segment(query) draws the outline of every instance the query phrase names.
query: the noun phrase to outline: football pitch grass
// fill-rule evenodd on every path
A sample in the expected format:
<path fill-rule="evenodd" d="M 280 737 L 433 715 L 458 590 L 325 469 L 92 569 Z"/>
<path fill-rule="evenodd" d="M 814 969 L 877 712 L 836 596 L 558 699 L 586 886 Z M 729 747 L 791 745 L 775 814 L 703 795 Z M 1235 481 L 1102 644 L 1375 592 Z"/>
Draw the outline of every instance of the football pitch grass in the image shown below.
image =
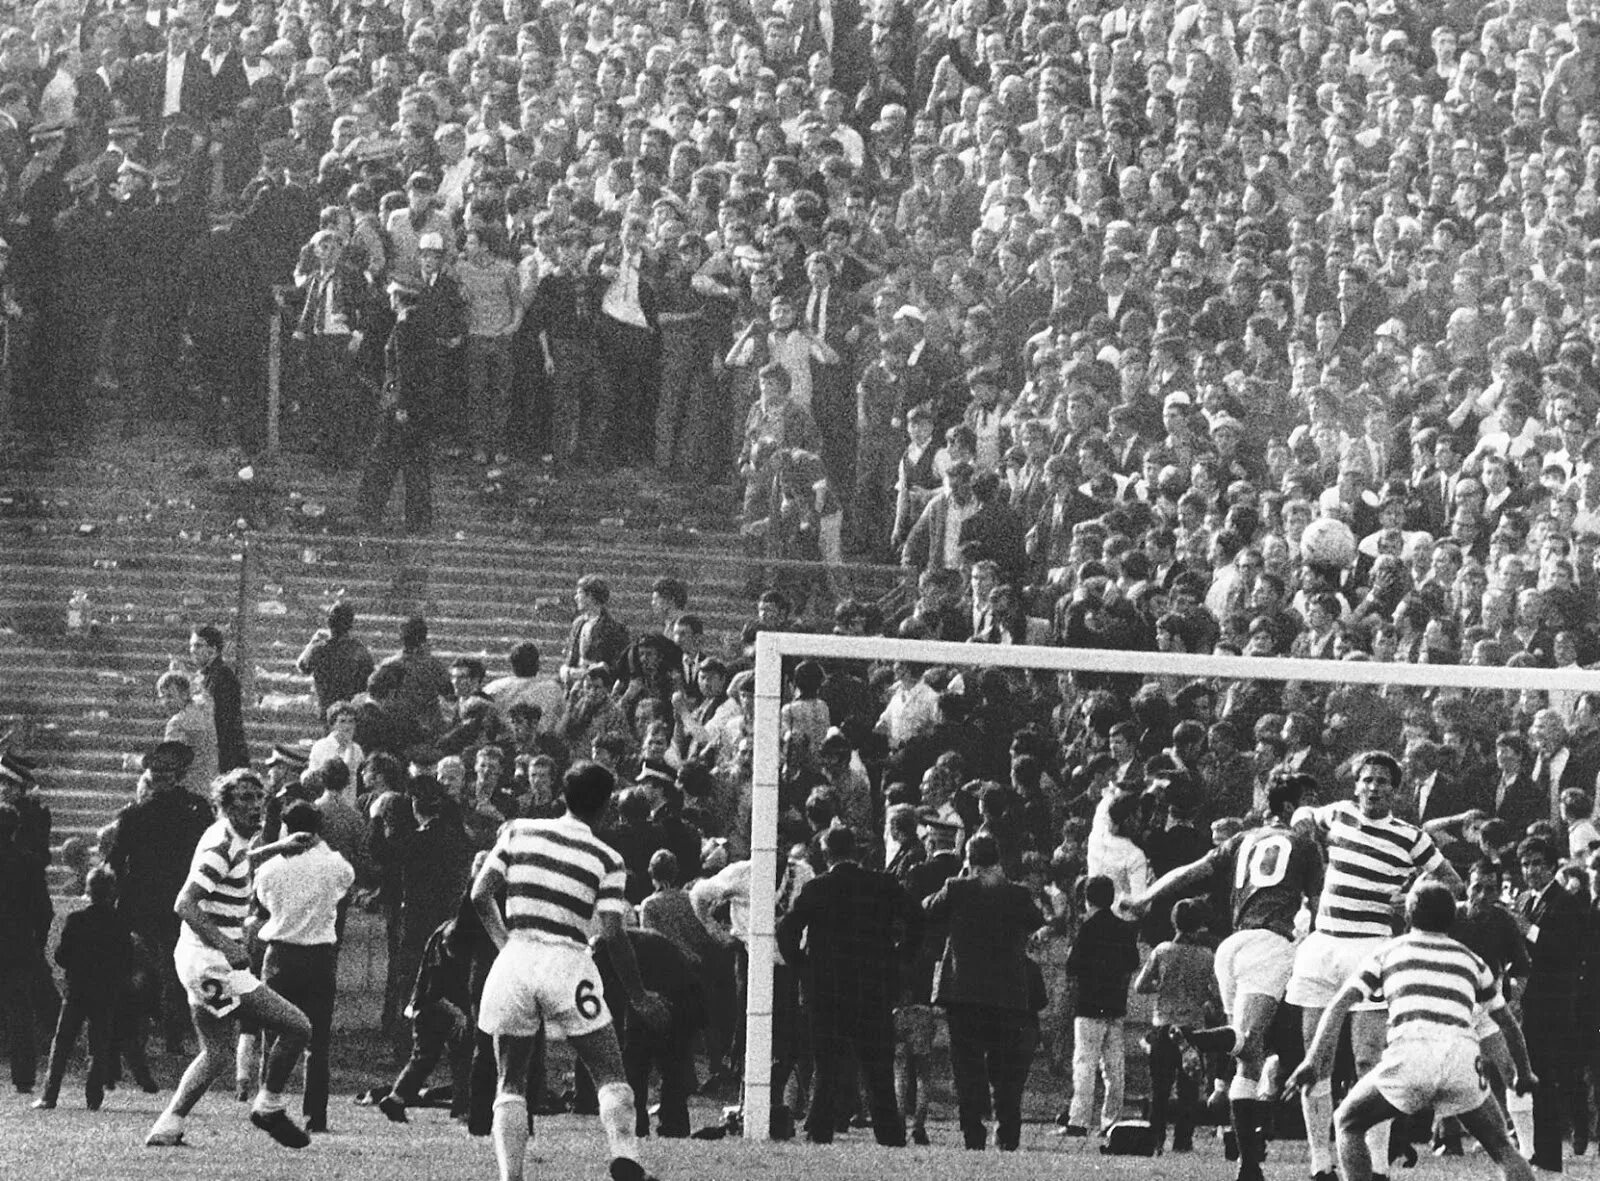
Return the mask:
<path fill-rule="evenodd" d="M 87 1112 L 70 1081 L 53 1113 L 30 1110 L 28 1097 L 8 1091 L 0 1098 L 0 1180 L 9 1181 L 352 1181 L 494 1181 L 495 1163 L 489 1140 L 471 1138 L 440 1109 L 415 1110 L 408 1125 L 389 1124 L 375 1108 L 355 1107 L 347 1096 L 336 1096 L 330 1112 L 330 1132 L 299 1153 L 281 1148 L 247 1123 L 247 1107 L 221 1088 L 209 1095 L 188 1122 L 185 1146 L 169 1149 L 145 1148 L 141 1140 L 167 1097 L 120 1089 L 109 1094 L 100 1113 Z M 1059 1139 L 1050 1124 L 1028 1124 L 1017 1153 L 963 1152 L 954 1123 L 940 1122 L 929 1128 L 933 1146 L 890 1150 L 874 1145 L 870 1131 L 854 1130 L 827 1147 L 797 1141 L 775 1144 L 647 1139 L 640 1148 L 644 1163 L 664 1181 L 746 1181 L 753 1178 L 871 1181 L 1008 1181 L 1022 1178 L 1091 1176 L 1109 1181 L 1231 1181 L 1235 1167 L 1224 1160 L 1219 1143 L 1202 1128 L 1195 1153 L 1147 1158 L 1102 1156 L 1097 1141 Z M 607 1152 L 597 1118 L 565 1115 L 537 1118 L 526 1170 L 529 1180 L 606 1181 Z M 1404 1181 L 1498 1177 L 1487 1157 L 1470 1153 L 1447 1161 L 1426 1157 Z M 1266 1170 L 1270 1181 L 1301 1181 L 1307 1173 L 1304 1143 L 1274 1142 Z M 1570 1175 L 1594 1176 L 1591 1158 L 1570 1162 Z M 696 1103 L 695 1124 L 701 1127 L 715 1116 L 712 1106 Z"/>

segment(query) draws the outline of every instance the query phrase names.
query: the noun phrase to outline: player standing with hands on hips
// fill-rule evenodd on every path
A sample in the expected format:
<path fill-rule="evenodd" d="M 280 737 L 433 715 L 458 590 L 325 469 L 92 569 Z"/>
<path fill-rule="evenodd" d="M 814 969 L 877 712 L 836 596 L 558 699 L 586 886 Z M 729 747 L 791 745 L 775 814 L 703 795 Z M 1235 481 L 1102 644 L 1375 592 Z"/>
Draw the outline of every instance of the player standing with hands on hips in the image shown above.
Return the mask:
<path fill-rule="evenodd" d="M 1476 1030 L 1478 1012 L 1486 1012 L 1504 1033 L 1515 1064 L 1514 1089 L 1521 1095 L 1537 1085 L 1521 1032 L 1505 1005 L 1493 972 L 1480 957 L 1448 934 L 1456 916 L 1456 902 L 1448 886 L 1424 878 L 1413 887 L 1405 900 L 1409 932 L 1387 942 L 1367 959 L 1324 1011 L 1304 1062 L 1290 1077 L 1289 1084 L 1305 1089 L 1320 1085 L 1329 1075 L 1344 1018 L 1358 1002 L 1387 1002 L 1387 1044 L 1377 1065 L 1356 1082 L 1336 1113 L 1340 1174 L 1344 1181 L 1372 1181 L 1372 1159 L 1365 1139 L 1369 1129 L 1431 1107 L 1438 1119 L 1457 1115 L 1510 1181 L 1531 1181 L 1534 1175 L 1527 1161 L 1512 1147 L 1499 1105 L 1489 1088 Z"/>
<path fill-rule="evenodd" d="M 665 1030 L 671 1013 L 662 996 L 645 990 L 624 928 L 626 867 L 621 856 L 592 833 L 592 826 L 600 819 L 615 788 L 615 776 L 603 766 L 583 760 L 567 770 L 563 784 L 567 815 L 553 820 L 512 820 L 504 826 L 472 886 L 471 899 L 499 953 L 487 977 L 479 1009 L 479 1027 L 494 1038 L 499 1081 L 493 1114 L 492 1135 L 502 1181 L 522 1181 L 529 1130 L 525 1089 L 535 1036 L 542 1029 L 568 1040 L 597 1086 L 600 1119 L 611 1150 L 611 1181 L 650 1181 L 637 1159 L 634 1098 L 589 943 L 591 922 L 599 922 L 599 935 L 633 1011 L 651 1028 Z M 505 918 L 496 897 L 505 888 Z"/>

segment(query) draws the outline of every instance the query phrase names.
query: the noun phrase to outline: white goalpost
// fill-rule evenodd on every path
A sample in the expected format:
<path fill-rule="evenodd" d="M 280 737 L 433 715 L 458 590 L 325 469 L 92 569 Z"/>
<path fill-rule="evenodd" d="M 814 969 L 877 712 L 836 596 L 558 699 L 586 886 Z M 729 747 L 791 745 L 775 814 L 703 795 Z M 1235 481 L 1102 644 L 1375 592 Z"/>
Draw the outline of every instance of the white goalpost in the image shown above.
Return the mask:
<path fill-rule="evenodd" d="M 1411 664 L 1172 654 L 1145 651 L 994 645 L 763 631 L 756 636 L 751 849 L 743 1124 L 745 1139 L 764 1141 L 770 1138 L 773 999 L 773 968 L 776 956 L 775 923 L 778 854 L 777 841 L 783 660 L 787 657 L 907 662 L 956 668 L 997 667 L 1077 672 L 1178 676 L 1190 679 L 1257 680 L 1520 691 L 1600 692 L 1600 671 L 1490 668 L 1458 665 Z"/>

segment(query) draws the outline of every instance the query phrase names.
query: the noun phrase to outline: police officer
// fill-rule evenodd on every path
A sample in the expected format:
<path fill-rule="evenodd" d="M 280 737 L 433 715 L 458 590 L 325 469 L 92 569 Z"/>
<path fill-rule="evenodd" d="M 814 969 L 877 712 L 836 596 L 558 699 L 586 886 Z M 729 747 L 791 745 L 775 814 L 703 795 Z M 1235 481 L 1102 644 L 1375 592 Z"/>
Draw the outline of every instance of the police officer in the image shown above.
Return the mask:
<path fill-rule="evenodd" d="M 185 879 L 194 848 L 211 822 L 211 812 L 201 797 L 181 785 L 194 756 L 189 746 L 176 742 L 162 742 L 144 756 L 137 800 L 118 811 L 107 846 L 106 861 L 119 876 L 119 908 L 132 930 L 149 944 L 159 969 L 163 1020 L 168 1051 L 181 1054 L 189 1020 L 187 998 L 177 979 L 172 959 L 180 924 L 172 908 Z"/>

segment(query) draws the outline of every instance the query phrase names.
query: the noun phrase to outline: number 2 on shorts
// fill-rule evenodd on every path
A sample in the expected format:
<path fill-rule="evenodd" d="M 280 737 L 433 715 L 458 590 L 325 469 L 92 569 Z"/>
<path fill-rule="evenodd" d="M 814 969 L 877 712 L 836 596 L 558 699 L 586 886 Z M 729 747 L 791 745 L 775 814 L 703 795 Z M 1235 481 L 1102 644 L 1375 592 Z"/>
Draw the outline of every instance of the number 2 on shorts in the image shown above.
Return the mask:
<path fill-rule="evenodd" d="M 223 982 L 214 978 L 207 978 L 200 981 L 200 989 L 205 1005 L 212 1009 L 220 1011 L 227 1007 L 228 999 L 225 994 L 225 987 Z"/>
<path fill-rule="evenodd" d="M 574 1001 L 579 1014 L 586 1020 L 593 1020 L 600 1015 L 603 1005 L 601 998 L 596 992 L 594 982 L 587 979 L 579 980 L 575 993 Z"/>

